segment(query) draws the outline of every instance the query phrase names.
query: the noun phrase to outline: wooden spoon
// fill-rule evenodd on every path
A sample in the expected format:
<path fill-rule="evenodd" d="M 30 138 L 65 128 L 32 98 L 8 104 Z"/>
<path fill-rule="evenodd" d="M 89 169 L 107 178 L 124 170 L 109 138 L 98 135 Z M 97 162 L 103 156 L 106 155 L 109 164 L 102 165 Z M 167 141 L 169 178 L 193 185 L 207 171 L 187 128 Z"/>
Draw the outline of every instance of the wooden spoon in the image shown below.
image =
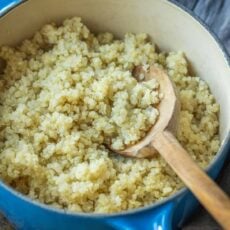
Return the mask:
<path fill-rule="evenodd" d="M 174 135 L 176 131 L 177 124 L 180 108 L 179 100 L 177 98 L 175 87 L 166 73 L 160 68 L 155 66 L 151 66 L 147 74 L 141 66 L 135 71 L 137 76 L 141 73 L 144 74 L 144 80 L 149 80 L 154 78 L 159 82 L 160 90 L 163 94 L 163 98 L 159 106 L 160 115 L 155 125 L 151 129 L 149 133 L 138 143 L 122 151 L 112 150 L 115 152 L 124 155 L 134 157 L 147 157 L 156 154 L 156 149 L 166 161 L 197 198 L 216 220 L 224 229 L 230 229 L 230 199 L 218 186 L 194 161 L 177 140 Z"/>

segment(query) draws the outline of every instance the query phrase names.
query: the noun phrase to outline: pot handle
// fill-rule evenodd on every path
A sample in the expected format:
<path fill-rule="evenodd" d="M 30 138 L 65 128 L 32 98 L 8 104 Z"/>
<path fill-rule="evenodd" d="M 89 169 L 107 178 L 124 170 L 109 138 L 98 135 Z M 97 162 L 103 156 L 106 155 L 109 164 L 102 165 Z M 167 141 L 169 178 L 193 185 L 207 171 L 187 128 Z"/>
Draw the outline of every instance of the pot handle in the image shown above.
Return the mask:
<path fill-rule="evenodd" d="M 151 209 L 141 212 L 139 212 L 122 216 L 122 215 L 109 220 L 108 223 L 113 229 L 122 230 L 173 230 L 173 216 L 175 208 L 175 202 L 169 202 L 171 203 L 167 203 L 163 206 L 157 209 Z"/>
<path fill-rule="evenodd" d="M 0 17 L 2 16 L 8 12 L 12 9 L 19 5 L 20 4 L 26 0 L 0 0 Z"/>

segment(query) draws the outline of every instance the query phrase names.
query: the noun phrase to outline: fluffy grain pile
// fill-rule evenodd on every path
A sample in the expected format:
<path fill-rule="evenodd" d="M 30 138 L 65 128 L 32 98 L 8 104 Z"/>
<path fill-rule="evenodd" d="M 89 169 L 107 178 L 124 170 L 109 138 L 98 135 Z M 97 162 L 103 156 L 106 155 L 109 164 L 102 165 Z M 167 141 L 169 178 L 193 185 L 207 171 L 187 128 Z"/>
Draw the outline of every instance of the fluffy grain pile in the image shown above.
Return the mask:
<path fill-rule="evenodd" d="M 182 107 L 178 135 L 178 139 L 196 161 L 203 167 L 207 165 L 215 154 L 219 147 L 218 126 L 218 107 L 207 85 L 199 77 L 192 77 L 188 75 L 187 63 L 183 53 L 157 53 L 153 44 L 149 42 L 146 34 L 126 34 L 123 40 L 116 40 L 111 33 L 92 34 L 79 18 L 66 19 L 60 27 L 54 24 L 46 25 L 29 40 L 25 40 L 21 45 L 14 48 L 5 46 L 0 49 L 0 57 L 6 61 L 6 68 L 0 76 L 0 177 L 11 186 L 34 199 L 47 204 L 74 211 L 87 212 L 106 212 L 111 213 L 143 206 L 170 195 L 183 186 L 181 182 L 158 154 L 153 159 L 133 159 L 115 155 L 109 152 L 103 144 L 111 140 L 114 148 L 120 149 L 140 139 L 156 121 L 159 112 L 153 107 L 161 101 L 157 82 L 153 81 L 140 84 L 132 77 L 132 71 L 135 66 L 156 63 L 166 69 L 178 88 Z"/>

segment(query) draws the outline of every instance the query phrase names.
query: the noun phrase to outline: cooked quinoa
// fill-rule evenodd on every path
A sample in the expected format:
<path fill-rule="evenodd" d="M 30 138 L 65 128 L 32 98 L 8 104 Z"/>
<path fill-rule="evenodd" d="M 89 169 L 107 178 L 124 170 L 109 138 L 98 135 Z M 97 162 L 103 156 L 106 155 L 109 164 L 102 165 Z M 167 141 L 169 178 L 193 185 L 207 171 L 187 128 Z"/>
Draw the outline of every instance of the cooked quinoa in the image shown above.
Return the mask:
<path fill-rule="evenodd" d="M 150 42 L 146 34 L 126 34 L 122 40 L 115 39 L 111 33 L 92 34 L 79 18 L 75 17 L 64 21 L 60 27 L 54 24 L 46 25 L 30 39 L 23 41 L 21 45 L 13 48 L 4 46 L 0 48 L 0 58 L 6 61 L 6 66 L 0 77 L 0 176 L 4 182 L 33 199 L 54 206 L 74 211 L 86 212 L 109 213 L 140 207 L 164 198 L 172 194 L 182 187 L 182 183 L 158 153 L 152 159 L 140 159 L 128 158 L 114 154 L 106 148 L 106 144 L 111 144 L 114 149 L 121 149 L 140 140 L 156 121 L 159 115 L 157 108 L 162 96 L 159 91 L 158 83 L 153 80 L 146 82 L 138 83 L 132 75 L 133 69 L 139 65 L 148 66 L 152 64 L 156 64 L 163 67 L 175 83 L 178 90 L 181 107 L 179 126 L 177 137 L 180 142 L 193 158 L 203 167 L 207 166 L 219 148 L 218 123 L 218 115 L 219 107 L 205 82 L 198 77 L 189 75 L 187 62 L 183 52 L 160 53 L 156 51 L 154 44 Z"/>

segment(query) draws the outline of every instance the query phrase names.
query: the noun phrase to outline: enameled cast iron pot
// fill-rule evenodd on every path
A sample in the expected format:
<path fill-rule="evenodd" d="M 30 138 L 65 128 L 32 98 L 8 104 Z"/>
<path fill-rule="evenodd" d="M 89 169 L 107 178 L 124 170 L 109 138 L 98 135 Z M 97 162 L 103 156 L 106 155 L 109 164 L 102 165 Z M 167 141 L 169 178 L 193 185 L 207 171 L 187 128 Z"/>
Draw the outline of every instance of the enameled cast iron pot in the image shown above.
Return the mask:
<path fill-rule="evenodd" d="M 30 36 L 44 24 L 53 21 L 59 22 L 69 16 L 81 16 L 86 24 L 94 31 L 110 31 L 121 37 L 126 32 L 146 32 L 152 37 L 161 50 L 184 50 L 193 67 L 193 71 L 208 83 L 220 106 L 220 123 L 221 145 L 219 152 L 206 171 L 214 178 L 216 178 L 226 159 L 230 148 L 230 77 L 229 58 L 217 38 L 189 12 L 165 0 L 148 0 L 142 1 L 136 0 L 33 0 L 0 0 L 0 45 L 7 44 L 13 45 Z M 101 229 L 122 229 L 126 230 L 137 229 L 146 230 L 150 229 L 165 230 L 175 229 L 181 225 L 191 213 L 198 203 L 187 189 L 182 189 L 174 195 L 160 202 L 156 202 L 150 206 L 116 214 L 85 214 L 68 212 L 60 210 L 32 201 L 0 182 L 0 209 L 17 228 L 23 230 L 44 230 Z"/>

